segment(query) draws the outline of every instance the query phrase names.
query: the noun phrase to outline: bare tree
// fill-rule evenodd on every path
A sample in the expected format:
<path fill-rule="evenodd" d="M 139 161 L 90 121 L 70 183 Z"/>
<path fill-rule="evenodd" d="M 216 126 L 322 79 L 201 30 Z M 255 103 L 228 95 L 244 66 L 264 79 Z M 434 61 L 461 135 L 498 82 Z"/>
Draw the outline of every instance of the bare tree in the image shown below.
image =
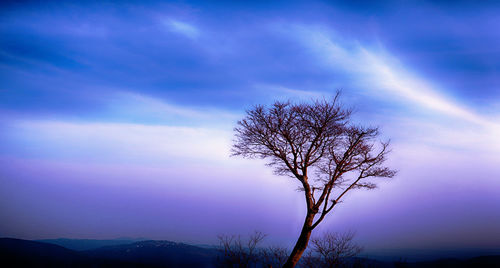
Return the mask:
<path fill-rule="evenodd" d="M 351 123 L 351 110 L 343 108 L 338 102 L 339 92 L 332 101 L 320 100 L 309 103 L 295 104 L 288 102 L 276 102 L 269 107 L 258 105 L 247 111 L 247 116 L 236 124 L 235 131 L 235 139 L 232 149 L 232 154 L 250 158 L 260 158 L 269 160 L 268 165 L 274 168 L 274 172 L 279 175 L 287 175 L 297 180 L 304 195 L 306 203 L 306 215 L 300 235 L 284 267 L 294 267 L 307 247 L 312 231 L 349 191 L 358 188 L 372 189 L 377 186 L 369 179 L 375 177 L 391 177 L 395 176 L 395 171 L 383 166 L 388 150 L 389 142 L 376 142 L 379 134 L 378 128 L 357 126 Z"/>
<path fill-rule="evenodd" d="M 327 268 L 344 267 L 346 266 L 346 260 L 359 254 L 362 250 L 362 248 L 353 242 L 354 234 L 353 232 L 347 232 L 341 234 L 337 233 L 328 232 L 319 237 L 311 238 L 312 251 L 315 255 L 317 261 L 315 265 L 310 267 L 323 267 Z"/>
<path fill-rule="evenodd" d="M 256 265 L 259 260 L 259 255 L 260 253 L 258 247 L 259 243 L 264 239 L 266 235 L 260 232 L 256 231 L 249 238 L 247 242 L 244 242 L 240 236 L 236 236 L 220 235 L 218 237 L 222 256 L 219 257 L 218 262 L 218 267 L 226 267 L 230 268 L 234 267 L 245 268 L 251 267 Z"/>
<path fill-rule="evenodd" d="M 263 265 L 263 267 L 269 268 L 276 267 L 280 267 L 284 265 L 287 259 L 288 255 L 288 251 L 286 248 L 282 247 L 274 246 L 270 246 L 270 247 L 262 249 L 260 254 L 260 258 Z"/>
<path fill-rule="evenodd" d="M 264 267 L 268 268 L 277 267 L 281 267 L 286 262 L 288 255 L 288 251 L 286 248 L 277 246 L 272 246 L 265 248 L 259 246 L 266 236 L 266 235 L 256 230 L 248 239 L 246 242 L 240 236 L 232 235 L 231 236 L 225 235 L 220 235 L 218 236 L 221 254 L 217 260 L 217 266 L 220 267 Z"/>

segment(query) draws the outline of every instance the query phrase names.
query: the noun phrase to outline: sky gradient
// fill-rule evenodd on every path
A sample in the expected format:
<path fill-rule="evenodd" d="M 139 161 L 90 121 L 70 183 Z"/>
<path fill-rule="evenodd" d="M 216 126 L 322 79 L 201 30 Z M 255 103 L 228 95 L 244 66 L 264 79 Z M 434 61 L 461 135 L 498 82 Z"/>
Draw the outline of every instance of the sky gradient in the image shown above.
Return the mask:
<path fill-rule="evenodd" d="M 447 1 L 417 2 L 389 1 L 375 4 L 370 1 L 296 2 L 269 3 L 257 1 L 250 4 L 229 1 L 208 4 L 200 1 L 160 2 L 42 2 L 22 3 L 2 3 L 0 7 L 0 197 L 0 236 L 32 239 L 61 237 L 91 238 L 141 237 L 199 243 L 216 243 L 216 234 L 247 234 L 257 229 L 268 234 L 270 243 L 290 245 L 296 240 L 304 215 L 305 205 L 297 183 L 289 178 L 275 176 L 263 161 L 229 157 L 235 123 L 255 104 L 269 104 L 277 100 L 307 101 L 334 95 L 337 89 L 342 89 L 342 102 L 356 111 L 354 119 L 361 124 L 380 126 L 383 137 L 392 139 L 392 150 L 388 165 L 400 171 L 395 178 L 381 182 L 377 190 L 352 192 L 329 216 L 316 232 L 354 230 L 358 242 L 368 249 L 399 248 L 500 248 L 500 40 L 500 5 L 486 0 L 480 5 L 468 0 L 449 5 Z"/>

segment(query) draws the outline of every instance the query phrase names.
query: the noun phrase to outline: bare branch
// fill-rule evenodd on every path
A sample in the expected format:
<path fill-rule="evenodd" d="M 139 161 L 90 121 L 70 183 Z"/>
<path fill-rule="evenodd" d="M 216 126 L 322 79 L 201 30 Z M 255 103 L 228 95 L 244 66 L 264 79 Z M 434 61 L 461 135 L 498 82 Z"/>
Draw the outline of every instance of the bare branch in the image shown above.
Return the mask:
<path fill-rule="evenodd" d="M 223 267 L 249 267 L 259 261 L 260 252 L 258 252 L 258 247 L 261 241 L 267 236 L 261 232 L 256 231 L 250 235 L 246 243 L 242 240 L 241 236 L 231 235 L 220 235 L 218 236 L 220 248 L 219 249 L 221 253 L 218 259 L 218 266 Z"/>
<path fill-rule="evenodd" d="M 367 179 L 394 177 L 397 172 L 383 165 L 389 151 L 389 142 L 378 142 L 379 129 L 375 127 L 368 127 L 358 126 L 352 123 L 351 116 L 352 111 L 343 107 L 338 103 L 339 93 L 330 101 L 326 100 L 319 100 L 309 103 L 276 102 L 272 105 L 267 107 L 259 105 L 247 111 L 246 117 L 239 121 L 235 129 L 235 138 L 231 154 L 251 158 L 260 158 L 268 160 L 267 165 L 271 166 L 276 174 L 289 176 L 298 180 L 306 202 L 307 213 L 300 237 L 287 263 L 287 267 L 298 260 L 293 255 L 301 255 L 307 245 L 310 233 L 342 199 L 348 192 L 354 189 L 376 189 L 376 183 Z"/>

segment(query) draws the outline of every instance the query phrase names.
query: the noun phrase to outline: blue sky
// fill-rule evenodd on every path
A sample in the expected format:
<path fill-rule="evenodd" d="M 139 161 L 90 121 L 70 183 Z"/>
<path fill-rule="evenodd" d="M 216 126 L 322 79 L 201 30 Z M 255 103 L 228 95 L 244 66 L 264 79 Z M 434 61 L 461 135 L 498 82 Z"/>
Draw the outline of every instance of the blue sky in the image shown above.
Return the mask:
<path fill-rule="evenodd" d="M 27 238 L 73 237 L 94 238 L 133 236 L 211 244 L 219 233 L 248 233 L 255 229 L 269 233 L 273 242 L 284 244 L 294 240 L 303 215 L 303 204 L 293 181 L 272 175 L 262 162 L 229 157 L 234 125 L 253 104 L 270 104 L 276 100 L 306 101 L 330 96 L 342 88 L 344 105 L 355 107 L 357 122 L 380 126 L 385 137 L 392 139 L 393 151 L 389 164 L 400 171 L 398 177 L 382 184 L 376 191 L 354 193 L 322 226 L 323 230 L 356 230 L 361 243 L 369 248 L 442 247 L 500 247 L 499 171 L 500 135 L 500 34 L 499 5 L 492 1 L 427 2 L 391 1 L 376 3 L 369 1 L 297 2 L 172 2 L 66 2 L 45 2 L 3 3 L 0 8 L 0 165 L 1 218 L 0 235 Z"/>

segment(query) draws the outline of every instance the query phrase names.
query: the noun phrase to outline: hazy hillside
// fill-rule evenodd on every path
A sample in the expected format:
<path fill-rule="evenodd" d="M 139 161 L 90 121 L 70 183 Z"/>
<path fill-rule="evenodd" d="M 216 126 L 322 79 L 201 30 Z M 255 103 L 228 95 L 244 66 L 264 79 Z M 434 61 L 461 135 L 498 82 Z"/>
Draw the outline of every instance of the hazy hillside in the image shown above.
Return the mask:
<path fill-rule="evenodd" d="M 81 252 L 84 254 L 95 259 L 103 259 L 118 260 L 153 265 L 161 265 L 167 267 L 213 267 L 216 255 L 218 250 L 198 247 L 185 244 L 168 241 L 143 241 L 130 244 L 113 246 L 108 246 L 97 249 Z"/>
<path fill-rule="evenodd" d="M 215 268 L 215 262 L 218 252 L 213 248 L 206 248 L 168 241 L 143 241 L 120 245 L 106 246 L 91 250 L 77 251 L 65 248 L 58 245 L 43 242 L 9 238 L 0 238 L 0 267 L 186 267 Z M 480 268 L 484 267 L 491 268 L 500 267 L 500 255 L 486 256 L 464 259 L 445 259 L 423 262 L 386 262 L 363 258 L 354 258 L 350 263 L 355 264 L 359 267 L 382 268 L 396 268 L 400 267 L 417 268 Z M 97 242 L 86 241 L 87 244 L 97 244 L 103 241 Z"/>
<path fill-rule="evenodd" d="M 82 251 L 78 251 L 65 248 L 61 246 L 43 242 L 9 238 L 0 238 L 0 266 L 5 267 L 208 267 L 213 267 L 217 252 L 215 249 L 210 249 L 193 246 L 185 244 L 166 241 L 145 241 L 119 245 L 101 247 L 97 249 Z M 88 241 L 83 244 L 93 245 L 103 243 L 103 241 Z M 77 243 L 73 240 L 72 245 Z"/>
<path fill-rule="evenodd" d="M 60 246 L 47 243 L 25 240 L 9 238 L 0 238 L 0 259 L 1 263 L 10 265 L 2 267 L 79 267 L 87 267 L 90 263 L 87 257 L 82 256 L 77 252 L 70 250 Z"/>
<path fill-rule="evenodd" d="M 120 245 L 132 243 L 147 240 L 145 239 L 130 239 L 126 238 L 114 239 L 103 240 L 91 239 L 77 239 L 60 238 L 56 239 L 51 239 L 35 240 L 39 242 L 49 243 L 61 246 L 70 249 L 78 251 L 88 250 L 95 249 L 106 246 Z"/>

